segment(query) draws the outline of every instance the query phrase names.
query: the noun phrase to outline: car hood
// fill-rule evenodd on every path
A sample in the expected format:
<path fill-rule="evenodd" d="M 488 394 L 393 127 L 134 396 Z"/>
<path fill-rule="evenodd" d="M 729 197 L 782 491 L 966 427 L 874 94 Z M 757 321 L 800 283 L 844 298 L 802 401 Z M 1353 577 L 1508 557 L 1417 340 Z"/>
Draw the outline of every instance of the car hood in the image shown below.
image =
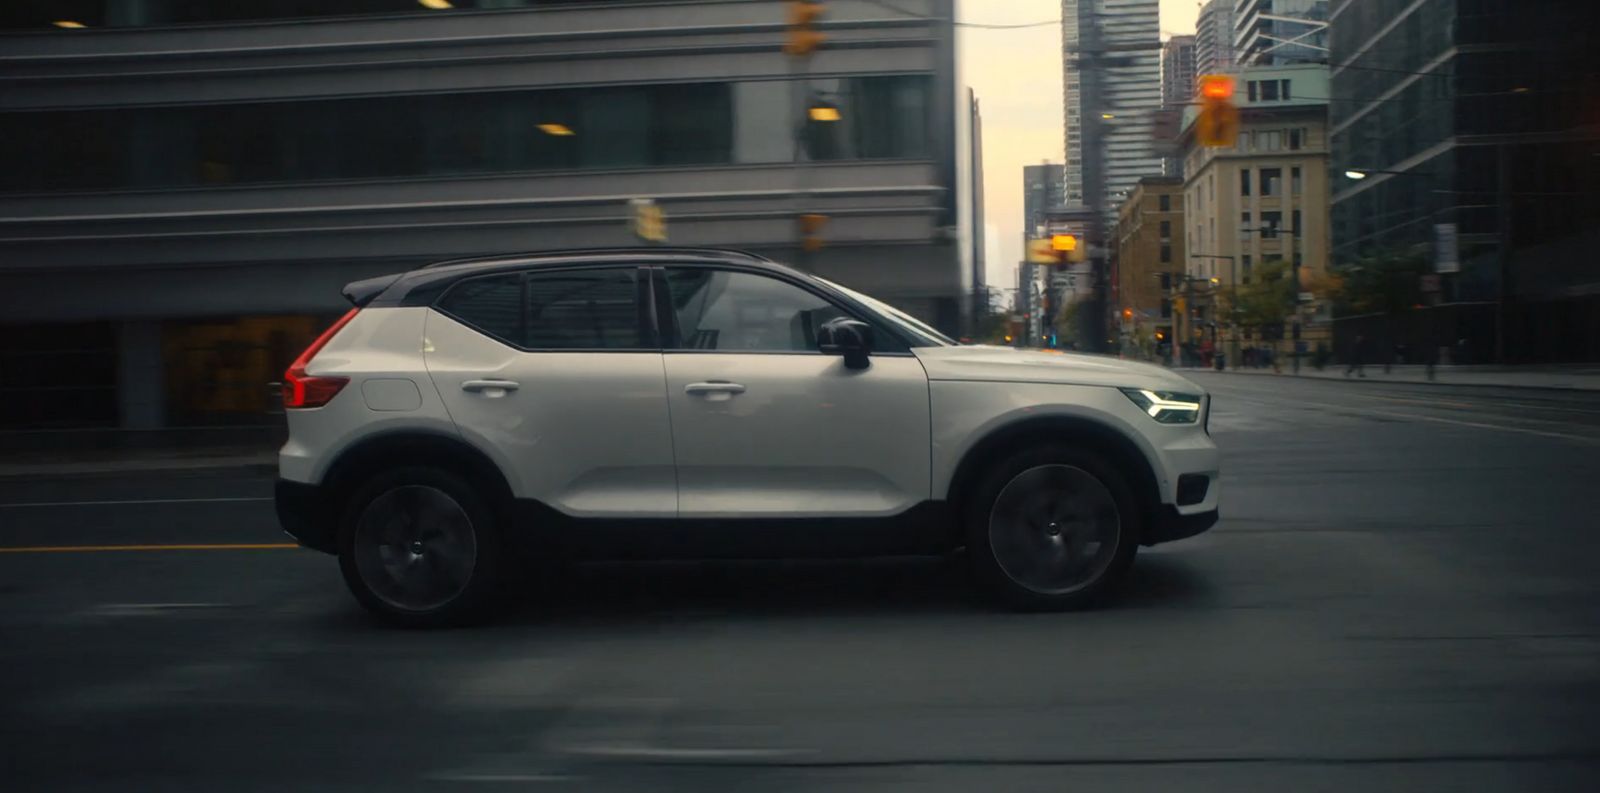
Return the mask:
<path fill-rule="evenodd" d="M 914 352 L 923 364 L 930 380 L 1050 383 L 1173 390 L 1191 393 L 1205 393 L 1203 389 L 1192 381 L 1160 366 L 1123 360 L 1111 356 L 1026 350 L 995 346 L 972 345 L 932 348 L 917 348 Z"/>

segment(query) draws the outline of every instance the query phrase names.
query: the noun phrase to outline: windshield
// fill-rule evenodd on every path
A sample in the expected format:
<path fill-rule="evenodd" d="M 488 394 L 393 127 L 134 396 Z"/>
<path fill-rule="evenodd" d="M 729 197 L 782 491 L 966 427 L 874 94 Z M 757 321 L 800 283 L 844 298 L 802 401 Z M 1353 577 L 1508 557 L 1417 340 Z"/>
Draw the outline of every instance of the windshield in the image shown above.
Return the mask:
<path fill-rule="evenodd" d="M 911 346 L 915 347 L 946 346 L 957 346 L 958 342 L 908 314 L 886 303 L 818 276 L 816 280 L 850 297 L 877 312 L 885 319 L 910 336 Z"/>

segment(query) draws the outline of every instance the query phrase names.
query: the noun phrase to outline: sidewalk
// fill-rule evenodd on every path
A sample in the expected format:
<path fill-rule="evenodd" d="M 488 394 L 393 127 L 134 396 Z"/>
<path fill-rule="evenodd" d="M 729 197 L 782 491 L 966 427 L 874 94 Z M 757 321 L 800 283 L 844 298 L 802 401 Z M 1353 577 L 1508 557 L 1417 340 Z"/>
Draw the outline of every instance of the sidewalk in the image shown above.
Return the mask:
<path fill-rule="evenodd" d="M 1387 374 L 1381 365 L 1370 365 L 1364 368 L 1366 376 L 1361 382 L 1380 382 L 1464 386 L 1485 386 L 1600 391 L 1600 365 L 1582 365 L 1555 367 L 1476 366 L 1436 366 L 1434 380 L 1428 380 L 1425 367 L 1421 365 L 1394 365 Z M 1309 379 L 1325 379 L 1344 380 L 1346 367 L 1342 365 L 1331 365 L 1322 370 L 1303 364 L 1298 377 Z M 1290 364 L 1284 363 L 1282 374 L 1275 374 L 1271 368 L 1243 368 L 1226 370 L 1226 374 L 1291 377 Z M 1191 367 L 1177 371 L 1223 373 L 1213 369 Z M 1358 380 L 1354 374 L 1349 379 Z"/>
<path fill-rule="evenodd" d="M 280 429 L 270 427 L 226 430 L 208 429 L 145 431 L 90 430 L 0 433 L 0 478 L 31 478 L 120 473 L 197 470 L 224 468 L 247 468 L 267 474 L 276 469 L 278 448 L 283 443 Z"/>

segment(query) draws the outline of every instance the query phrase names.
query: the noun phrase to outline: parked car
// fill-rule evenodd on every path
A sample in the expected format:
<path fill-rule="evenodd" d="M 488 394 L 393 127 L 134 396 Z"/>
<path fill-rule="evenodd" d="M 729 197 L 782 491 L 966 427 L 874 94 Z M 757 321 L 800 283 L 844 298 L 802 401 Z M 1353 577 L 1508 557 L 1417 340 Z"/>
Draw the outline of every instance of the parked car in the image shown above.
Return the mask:
<path fill-rule="evenodd" d="M 545 559 L 932 554 L 965 547 L 981 582 L 1002 602 L 1021 609 L 1060 609 L 1096 602 L 1122 578 L 1139 547 L 1195 535 L 1217 521 L 1218 453 L 1206 429 L 1210 403 L 1203 389 L 1164 368 L 1094 356 L 961 345 L 884 302 L 751 254 L 717 250 L 652 248 L 547 253 L 445 263 L 348 285 L 343 293 L 355 307 L 312 344 L 286 372 L 283 389 L 290 438 L 281 451 L 276 503 L 282 526 L 304 546 L 337 555 L 347 585 L 364 606 L 396 623 L 428 626 L 473 621 L 491 612 L 505 583 L 529 555 Z"/>

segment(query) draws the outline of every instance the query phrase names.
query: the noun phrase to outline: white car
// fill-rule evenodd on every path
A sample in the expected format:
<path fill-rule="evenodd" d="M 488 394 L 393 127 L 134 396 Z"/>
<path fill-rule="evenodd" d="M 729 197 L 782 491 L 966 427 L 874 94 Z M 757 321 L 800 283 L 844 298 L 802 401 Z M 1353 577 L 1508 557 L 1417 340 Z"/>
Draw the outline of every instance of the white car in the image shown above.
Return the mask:
<path fill-rule="evenodd" d="M 281 451 L 276 503 L 283 528 L 304 546 L 336 555 L 355 598 L 375 613 L 407 625 L 443 625 L 481 618 L 527 554 L 543 559 L 932 554 L 965 547 L 978 576 L 1001 601 L 1023 609 L 1055 609 L 1095 602 L 1123 575 L 1138 547 L 1195 535 L 1217 521 L 1219 455 L 1207 431 L 1208 397 L 1195 383 L 1162 368 L 1109 358 L 958 344 L 885 303 L 751 254 L 720 250 L 653 248 L 580 251 L 450 262 L 346 286 L 353 309 L 311 345 L 285 374 L 284 395 L 290 435 Z"/>

